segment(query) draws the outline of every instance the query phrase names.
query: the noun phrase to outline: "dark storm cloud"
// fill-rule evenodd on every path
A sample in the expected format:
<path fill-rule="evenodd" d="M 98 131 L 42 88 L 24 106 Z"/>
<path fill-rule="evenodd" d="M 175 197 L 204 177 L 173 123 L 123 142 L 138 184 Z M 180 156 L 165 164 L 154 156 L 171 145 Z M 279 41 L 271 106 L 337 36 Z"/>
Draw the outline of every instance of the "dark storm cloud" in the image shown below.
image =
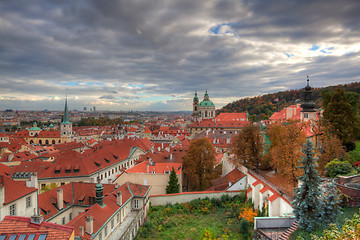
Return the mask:
<path fill-rule="evenodd" d="M 48 95 L 62 97 L 67 93 L 78 98 L 76 104 L 80 106 L 90 101 L 92 105 L 114 103 L 114 107 L 123 107 L 154 110 L 161 109 L 166 110 L 191 109 L 191 99 L 195 88 L 202 92 L 207 88 L 213 101 L 223 103 L 226 98 L 233 99 L 276 91 L 303 87 L 307 73 L 311 75 L 313 85 L 322 86 L 359 80 L 359 50 L 356 46 L 360 40 L 360 3 L 356 1 L 335 1 L 331 0 L 313 1 L 246 1 L 175 1 L 145 1 L 135 0 L 113 1 L 49 1 L 37 0 L 31 1 L 8 1 L 0 2 L 0 98 L 3 107 L 10 103 L 7 97 L 18 96 L 18 109 L 29 108 L 22 100 L 27 97 L 42 99 Z M 185 97 L 168 105 L 172 95 Z M 316 51 L 308 50 L 315 45 L 320 48 Z M 9 106 L 17 105 L 14 99 Z M 158 102 L 158 98 L 168 100 Z"/>

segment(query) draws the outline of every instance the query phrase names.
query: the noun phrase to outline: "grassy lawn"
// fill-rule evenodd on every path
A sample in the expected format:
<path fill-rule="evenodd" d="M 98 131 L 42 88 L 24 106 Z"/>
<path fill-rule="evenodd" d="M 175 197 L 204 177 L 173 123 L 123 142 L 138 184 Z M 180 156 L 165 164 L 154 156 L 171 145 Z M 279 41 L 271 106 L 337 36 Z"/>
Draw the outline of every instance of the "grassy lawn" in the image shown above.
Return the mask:
<path fill-rule="evenodd" d="M 226 197 L 217 200 L 213 199 L 194 200 L 188 203 L 163 206 L 150 207 L 149 213 L 145 223 L 140 229 L 137 240 L 148 239 L 187 239 L 185 240 L 196 239 L 250 239 L 253 229 L 253 223 L 244 219 L 240 220 L 240 215 L 246 212 L 248 213 L 253 212 L 251 203 L 245 203 L 245 193 L 240 196 L 236 196 L 232 198 Z"/>
<path fill-rule="evenodd" d="M 347 208 L 342 209 L 343 214 L 339 215 L 337 221 L 337 226 L 340 227 L 344 224 L 347 219 L 351 219 L 353 217 L 354 213 L 359 213 L 360 208 L 351 208 L 347 207 Z M 297 237 L 300 236 L 306 240 L 311 240 L 311 238 L 310 233 L 300 229 L 298 229 L 291 235 L 289 239 L 292 240 L 296 240 Z M 311 232 L 311 234 L 319 236 L 323 236 L 323 230 L 321 229 Z"/>
<path fill-rule="evenodd" d="M 160 231 L 155 231 L 150 235 L 145 238 L 137 238 L 140 239 L 183 239 L 201 239 L 205 236 L 205 231 L 209 231 L 213 235 L 215 235 L 219 237 L 227 235 L 227 239 L 242 239 L 239 233 L 238 228 L 238 224 L 234 223 L 234 221 L 225 217 L 225 212 L 221 210 L 217 210 L 206 215 L 182 214 L 176 214 L 169 217 L 166 221 L 167 227 L 161 227 Z"/>

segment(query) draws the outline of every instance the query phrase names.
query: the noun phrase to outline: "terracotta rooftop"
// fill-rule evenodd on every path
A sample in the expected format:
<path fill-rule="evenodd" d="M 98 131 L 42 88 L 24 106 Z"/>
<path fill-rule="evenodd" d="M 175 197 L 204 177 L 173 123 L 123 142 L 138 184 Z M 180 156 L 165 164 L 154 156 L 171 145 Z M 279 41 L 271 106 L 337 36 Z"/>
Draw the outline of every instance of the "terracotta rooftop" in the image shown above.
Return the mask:
<path fill-rule="evenodd" d="M 63 189 L 63 207 L 66 208 L 72 205 L 81 205 L 85 206 L 89 205 L 89 206 L 94 204 L 95 194 L 96 196 L 95 187 L 96 183 L 85 183 L 73 182 L 38 195 L 38 206 L 41 211 L 40 213 L 44 216 L 44 220 L 45 220 L 56 214 L 60 211 L 57 207 L 57 189 Z M 104 189 L 103 190 L 104 195 L 109 193 L 113 191 L 116 185 L 110 184 L 103 184 Z"/>
<path fill-rule="evenodd" d="M 73 232 L 73 227 L 60 225 L 43 221 L 41 224 L 37 224 L 31 223 L 29 217 L 10 216 L 6 216 L 0 224 L 0 237 L 7 236 L 4 238 L 0 238 L 5 240 L 12 239 L 18 239 L 18 240 L 22 239 L 45 240 L 54 240 L 71 239 Z M 15 236 L 15 238 L 11 238 L 9 237 Z"/>
<path fill-rule="evenodd" d="M 36 188 L 26 187 L 23 183 L 16 181 L 12 180 L 11 178 L 4 175 L 0 175 L 0 187 L 4 187 L 5 197 L 4 201 L 4 205 L 8 204 L 20 198 L 33 192 L 37 191 L 37 189 Z"/>
<path fill-rule="evenodd" d="M 105 205 L 106 206 L 102 207 L 97 203 L 90 207 L 87 211 L 82 213 L 77 216 L 66 225 L 74 227 L 76 236 L 79 236 L 79 227 L 81 226 L 85 227 L 85 220 L 87 216 L 93 216 L 95 221 L 93 223 L 93 229 L 95 234 L 103 225 L 120 207 L 117 203 L 117 192 L 121 190 L 122 196 L 122 202 L 124 203 L 133 196 L 145 197 L 146 193 L 148 193 L 150 186 L 135 184 L 128 182 L 116 189 L 109 194 L 103 199 Z M 85 238 L 90 238 L 89 234 L 85 232 Z"/>

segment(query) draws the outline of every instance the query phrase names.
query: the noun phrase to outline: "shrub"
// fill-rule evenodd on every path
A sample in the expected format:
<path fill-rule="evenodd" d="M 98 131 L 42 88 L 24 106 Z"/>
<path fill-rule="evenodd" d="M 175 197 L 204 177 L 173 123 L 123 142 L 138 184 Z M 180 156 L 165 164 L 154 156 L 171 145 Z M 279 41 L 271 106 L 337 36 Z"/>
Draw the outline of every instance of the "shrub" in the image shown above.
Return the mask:
<path fill-rule="evenodd" d="M 341 161 L 337 159 L 334 159 L 334 160 L 327 163 L 325 168 L 329 177 L 333 178 L 339 175 L 346 175 L 350 174 L 355 171 L 354 170 L 351 165 L 348 161 Z"/>
<path fill-rule="evenodd" d="M 242 219 L 240 222 L 239 232 L 245 236 L 249 236 L 250 234 L 249 235 L 250 231 L 250 226 L 251 228 L 250 222 L 245 219 Z"/>
<path fill-rule="evenodd" d="M 349 162 L 352 164 L 357 163 L 355 162 L 360 162 L 360 151 L 355 150 L 348 153 L 349 158 Z"/>

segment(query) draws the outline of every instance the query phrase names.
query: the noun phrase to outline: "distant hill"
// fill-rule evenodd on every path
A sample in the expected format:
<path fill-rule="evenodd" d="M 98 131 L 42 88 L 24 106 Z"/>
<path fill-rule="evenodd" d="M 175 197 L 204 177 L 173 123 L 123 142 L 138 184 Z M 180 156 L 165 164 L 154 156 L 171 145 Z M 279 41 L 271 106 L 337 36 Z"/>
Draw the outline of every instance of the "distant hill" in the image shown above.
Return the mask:
<path fill-rule="evenodd" d="M 222 108 L 216 111 L 217 113 L 226 112 L 243 112 L 247 111 L 249 115 L 249 120 L 254 121 L 258 121 L 268 119 L 273 113 L 297 102 L 303 102 L 305 89 L 300 89 L 298 90 L 291 90 L 280 92 L 268 94 L 256 97 L 240 99 L 228 104 Z M 312 89 L 312 98 L 315 103 L 317 108 L 320 108 L 322 103 L 322 98 L 321 93 L 324 91 L 333 91 L 337 88 L 340 87 L 344 88 L 345 91 L 356 92 L 360 94 L 360 82 L 356 82 L 349 84 L 332 86 L 321 88 L 316 88 Z"/>

